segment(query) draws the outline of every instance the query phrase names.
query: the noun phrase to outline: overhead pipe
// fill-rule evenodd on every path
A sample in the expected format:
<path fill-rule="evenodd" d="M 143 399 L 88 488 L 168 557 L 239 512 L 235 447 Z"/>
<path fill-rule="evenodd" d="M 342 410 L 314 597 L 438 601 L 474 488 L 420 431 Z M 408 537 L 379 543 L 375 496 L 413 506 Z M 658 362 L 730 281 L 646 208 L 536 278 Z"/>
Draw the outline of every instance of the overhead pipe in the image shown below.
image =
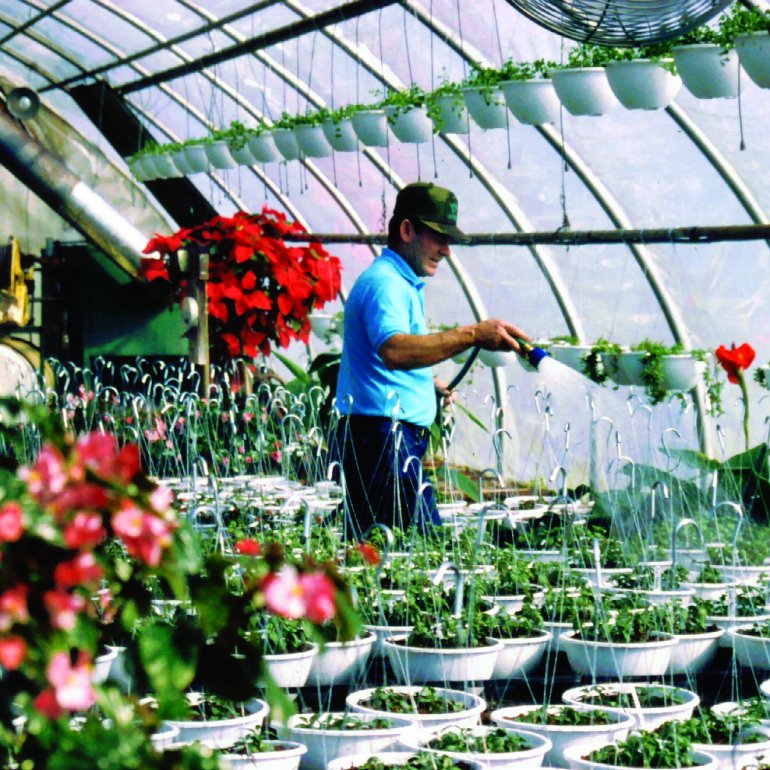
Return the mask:
<path fill-rule="evenodd" d="M 0 105 L 0 164 L 9 170 L 18 180 L 39 197 L 83 236 L 98 246 L 104 253 L 133 278 L 137 278 L 143 249 L 148 239 L 106 201 L 65 166 L 60 160 L 26 132 L 8 113 L 4 105 Z"/>

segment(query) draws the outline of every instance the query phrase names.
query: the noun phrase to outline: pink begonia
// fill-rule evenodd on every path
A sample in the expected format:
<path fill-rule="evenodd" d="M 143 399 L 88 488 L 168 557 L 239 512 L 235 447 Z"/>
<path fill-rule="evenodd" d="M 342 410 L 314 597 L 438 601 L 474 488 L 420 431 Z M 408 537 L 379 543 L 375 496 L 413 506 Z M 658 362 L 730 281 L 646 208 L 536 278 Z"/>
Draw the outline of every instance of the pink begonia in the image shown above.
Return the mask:
<path fill-rule="evenodd" d="M 47 672 L 48 679 L 55 692 L 56 701 L 61 708 L 71 711 L 79 710 L 85 710 L 91 707 L 95 701 L 95 694 L 92 684 L 93 667 L 87 657 L 81 655 L 75 665 L 71 663 L 69 654 L 62 652 L 55 654 L 51 659 Z"/>
<path fill-rule="evenodd" d="M 27 483 L 30 494 L 38 501 L 44 501 L 62 492 L 68 480 L 68 476 L 61 453 L 54 447 L 47 444 L 42 447 L 34 465 L 21 467 L 18 472 L 18 476 Z"/>
<path fill-rule="evenodd" d="M 23 624 L 29 620 L 29 614 L 27 600 L 29 590 L 26 585 L 19 585 L 8 589 L 0 595 L 0 631 L 4 632 L 9 630 L 16 623 Z"/>
<path fill-rule="evenodd" d="M 101 515 L 95 513 L 83 512 L 77 512 L 69 523 L 64 527 L 63 538 L 68 548 L 78 548 L 95 546 L 105 538 L 106 534 Z"/>
<path fill-rule="evenodd" d="M 166 439 L 166 426 L 164 422 L 159 416 L 154 419 L 155 429 L 153 430 L 146 429 L 144 432 L 147 440 L 151 443 Z"/>
<path fill-rule="evenodd" d="M 95 588 L 99 583 L 104 573 L 102 568 L 97 562 L 93 552 L 82 552 L 70 561 L 58 564 L 54 571 L 54 577 L 59 587 L 90 586 Z"/>
<path fill-rule="evenodd" d="M 129 554 L 150 566 L 158 566 L 161 560 L 163 549 L 167 548 L 172 542 L 171 534 L 177 524 L 172 521 L 167 521 L 155 515 L 142 510 L 127 500 L 123 508 L 112 516 L 112 526 L 115 532 L 122 540 Z"/>
<path fill-rule="evenodd" d="M 274 614 L 291 619 L 296 619 L 304 616 L 306 608 L 303 589 L 300 583 L 298 570 L 291 566 L 284 566 L 280 571 L 269 574 L 263 582 L 262 587 L 267 608 Z"/>
<path fill-rule="evenodd" d="M 174 498 L 173 492 L 167 487 L 160 485 L 154 489 L 150 495 L 150 502 L 153 508 L 156 512 L 163 513 L 168 510 L 172 503 Z"/>
<path fill-rule="evenodd" d="M 51 624 L 54 628 L 69 631 L 73 629 L 76 623 L 78 614 L 84 610 L 86 605 L 85 600 L 82 596 L 57 589 L 45 592 L 43 597 L 50 616 Z"/>
<path fill-rule="evenodd" d="M 17 669 L 24 660 L 27 650 L 27 645 L 23 638 L 16 636 L 9 636 L 0 639 L 0 665 L 9 671 Z"/>
<path fill-rule="evenodd" d="M 113 434 L 93 432 L 79 438 L 75 446 L 77 458 L 87 467 L 104 479 L 126 483 L 132 480 L 141 467 L 141 462 L 138 447 L 134 444 L 127 444 L 118 450 L 117 440 Z"/>
<path fill-rule="evenodd" d="M 24 531 L 23 524 L 23 512 L 21 506 L 15 502 L 7 502 L 0 507 L 0 543 L 5 542 L 15 542 L 20 538 Z"/>
<path fill-rule="evenodd" d="M 329 576 L 322 572 L 314 573 L 306 573 L 300 576 L 299 580 L 303 593 L 306 606 L 305 617 L 313 623 L 321 624 L 329 620 L 335 615 L 336 607 L 335 599 L 337 588 Z"/>

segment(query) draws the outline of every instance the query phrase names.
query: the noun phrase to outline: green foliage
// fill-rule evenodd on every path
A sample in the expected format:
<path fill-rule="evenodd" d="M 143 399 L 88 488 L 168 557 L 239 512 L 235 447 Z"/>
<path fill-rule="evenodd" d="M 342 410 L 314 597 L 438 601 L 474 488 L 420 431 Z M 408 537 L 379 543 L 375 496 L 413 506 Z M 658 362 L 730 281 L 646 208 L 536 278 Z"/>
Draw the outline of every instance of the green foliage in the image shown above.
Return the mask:
<path fill-rule="evenodd" d="M 340 714 L 329 714 L 317 713 L 304 716 L 296 722 L 296 727 L 308 729 L 333 730 L 337 731 L 344 730 L 363 731 L 393 728 L 393 721 L 387 718 L 379 717 L 368 719 L 358 715 L 348 713 Z"/>
<path fill-rule="evenodd" d="M 518 715 L 506 718 L 516 722 L 554 726 L 571 726 L 576 727 L 596 725 L 611 725 L 617 721 L 616 715 L 600 709 L 580 710 L 570 706 L 542 706 L 536 709 L 530 710 Z"/>
<path fill-rule="evenodd" d="M 414 693 L 399 692 L 385 687 L 377 687 L 369 698 L 360 705 L 379 711 L 383 711 L 396 714 L 439 714 L 456 713 L 464 710 L 465 706 L 461 701 L 451 699 L 441 694 L 433 687 L 427 686 Z"/>
<path fill-rule="evenodd" d="M 392 108 L 388 115 L 388 119 L 391 124 L 401 115 L 415 108 L 425 106 L 427 96 L 424 90 L 414 83 L 404 90 L 390 90 L 382 101 L 377 104 L 377 108 Z"/>
<path fill-rule="evenodd" d="M 683 691 L 677 689 L 651 685 L 635 685 L 635 698 L 628 691 L 620 691 L 610 686 L 600 685 L 581 693 L 580 702 L 587 705 L 628 710 L 638 708 L 657 709 L 686 703 L 687 698 Z"/>
<path fill-rule="evenodd" d="M 718 41 L 724 49 L 733 48 L 738 35 L 756 32 L 770 32 L 770 13 L 755 7 L 747 8 L 741 2 L 736 2 L 731 7 L 728 13 L 722 15 L 719 20 Z"/>
<path fill-rule="evenodd" d="M 591 752 L 589 757 L 592 762 L 623 767 L 644 768 L 652 768 L 656 770 L 671 770 L 693 766 L 693 760 L 689 744 L 685 741 L 678 741 L 671 737 L 655 732 L 643 732 L 632 733 L 626 740 L 600 748 Z"/>
<path fill-rule="evenodd" d="M 600 337 L 592 346 L 590 351 L 583 359 L 583 374 L 598 384 L 604 384 L 617 370 L 617 357 L 622 351 L 621 345 Z"/>
<path fill-rule="evenodd" d="M 450 728 L 437 737 L 431 739 L 427 744 L 430 748 L 442 751 L 461 753 L 483 754 L 492 753 L 513 753 L 527 750 L 531 748 L 529 740 L 518 734 L 510 732 L 502 728 L 494 728 L 482 735 L 474 735 L 473 729 L 467 728 Z"/>

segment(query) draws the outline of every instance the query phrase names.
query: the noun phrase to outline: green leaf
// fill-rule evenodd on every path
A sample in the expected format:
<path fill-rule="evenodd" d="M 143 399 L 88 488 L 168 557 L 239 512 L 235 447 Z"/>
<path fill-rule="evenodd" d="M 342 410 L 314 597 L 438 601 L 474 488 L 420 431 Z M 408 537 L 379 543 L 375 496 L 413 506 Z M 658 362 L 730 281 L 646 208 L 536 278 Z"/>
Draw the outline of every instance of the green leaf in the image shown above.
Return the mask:
<path fill-rule="evenodd" d="M 449 468 L 447 473 L 448 477 L 448 482 L 461 491 L 464 496 L 470 499 L 474 502 L 480 502 L 478 485 L 466 475 L 457 469 Z M 446 472 L 443 470 L 442 475 Z"/>
<path fill-rule="evenodd" d="M 195 634 L 190 633 L 191 629 L 181 625 L 175 628 L 158 624 L 143 627 L 140 632 L 138 642 L 141 662 L 154 689 L 160 698 L 164 695 L 176 695 L 184 691 L 190 684 L 195 676 L 198 653 L 195 642 Z"/>
<path fill-rule="evenodd" d="M 296 708 L 293 702 L 289 698 L 286 692 L 283 688 L 276 684 L 268 672 L 267 667 L 263 665 L 261 677 L 265 690 L 265 698 L 270 706 L 270 719 L 275 722 L 284 723 L 296 712 Z"/>
<path fill-rule="evenodd" d="M 311 384 L 312 380 L 306 371 L 294 361 L 276 351 L 273 351 L 273 355 L 288 369 L 295 378 L 306 385 Z"/>

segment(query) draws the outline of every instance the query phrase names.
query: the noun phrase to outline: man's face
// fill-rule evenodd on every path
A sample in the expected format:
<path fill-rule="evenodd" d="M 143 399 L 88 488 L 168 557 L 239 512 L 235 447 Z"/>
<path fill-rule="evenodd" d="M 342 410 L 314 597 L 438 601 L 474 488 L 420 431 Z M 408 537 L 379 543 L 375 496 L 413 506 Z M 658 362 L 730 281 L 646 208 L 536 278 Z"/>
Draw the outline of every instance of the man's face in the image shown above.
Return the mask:
<path fill-rule="evenodd" d="M 451 254 L 450 244 L 451 238 L 426 226 L 419 227 L 417 231 L 408 219 L 401 225 L 408 225 L 406 232 L 402 229 L 403 248 L 404 252 L 403 256 L 411 266 L 417 276 L 422 277 L 430 277 L 434 276 L 442 259 Z"/>

